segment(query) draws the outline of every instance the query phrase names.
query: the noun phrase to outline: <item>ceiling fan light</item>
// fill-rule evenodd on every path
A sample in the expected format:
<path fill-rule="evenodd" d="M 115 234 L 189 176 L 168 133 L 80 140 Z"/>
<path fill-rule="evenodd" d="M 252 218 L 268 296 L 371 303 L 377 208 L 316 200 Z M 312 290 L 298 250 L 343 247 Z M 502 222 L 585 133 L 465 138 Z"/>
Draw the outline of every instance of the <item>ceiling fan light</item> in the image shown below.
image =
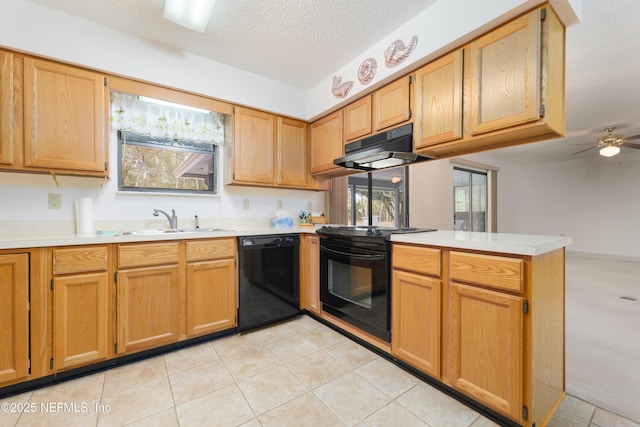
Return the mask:
<path fill-rule="evenodd" d="M 215 0 L 165 0 L 164 11 L 163 17 L 177 24 L 199 32 L 204 32 L 215 4 Z"/>
<path fill-rule="evenodd" d="M 604 147 L 600 149 L 599 154 L 605 157 L 611 157 L 617 155 L 620 151 L 620 147 L 614 145 L 610 145 Z"/>

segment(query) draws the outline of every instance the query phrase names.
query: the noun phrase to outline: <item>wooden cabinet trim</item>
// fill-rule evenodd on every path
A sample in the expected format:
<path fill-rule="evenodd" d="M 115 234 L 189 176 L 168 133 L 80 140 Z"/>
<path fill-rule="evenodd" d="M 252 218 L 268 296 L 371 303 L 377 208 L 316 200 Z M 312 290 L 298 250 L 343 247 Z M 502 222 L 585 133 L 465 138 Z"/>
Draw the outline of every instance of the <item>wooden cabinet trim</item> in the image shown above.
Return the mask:
<path fill-rule="evenodd" d="M 219 238 L 221 239 L 209 240 L 192 240 L 186 242 L 186 262 L 204 261 L 235 257 L 236 251 L 236 238 Z"/>
<path fill-rule="evenodd" d="M 79 273 L 97 271 L 103 271 L 107 269 L 108 259 L 108 251 L 106 246 L 100 247 L 76 247 L 52 249 L 52 267 L 54 275 L 73 273 Z"/>
<path fill-rule="evenodd" d="M 508 291 L 520 292 L 523 290 L 524 274 L 524 262 L 522 259 L 499 256 L 458 252 L 452 251 L 450 254 L 450 276 L 452 280 L 478 284 Z"/>
<path fill-rule="evenodd" d="M 156 265 L 177 264 L 180 258 L 179 253 L 179 242 L 166 242 L 166 243 L 121 245 L 117 247 L 118 260 L 117 265 L 117 269 L 151 266 Z"/>

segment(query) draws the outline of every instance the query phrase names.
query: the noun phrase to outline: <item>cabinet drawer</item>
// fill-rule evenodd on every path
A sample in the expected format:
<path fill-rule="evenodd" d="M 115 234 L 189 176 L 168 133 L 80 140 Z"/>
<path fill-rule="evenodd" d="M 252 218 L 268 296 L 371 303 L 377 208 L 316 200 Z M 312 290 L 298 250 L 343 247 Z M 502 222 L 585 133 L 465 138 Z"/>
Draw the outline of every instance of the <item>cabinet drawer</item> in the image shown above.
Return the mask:
<path fill-rule="evenodd" d="M 439 277 L 441 272 L 441 263 L 440 250 L 436 249 L 404 245 L 394 244 L 392 250 L 392 264 L 394 268 L 411 271 L 424 274 L 434 275 Z"/>
<path fill-rule="evenodd" d="M 76 248 L 56 249 L 52 251 L 53 255 L 53 274 L 57 275 L 62 274 L 98 271 L 105 271 L 107 268 L 107 247 L 78 247 Z"/>
<path fill-rule="evenodd" d="M 188 241 L 186 244 L 186 256 L 187 262 L 199 261 L 203 261 L 235 257 L 236 239 L 234 238 L 227 239 L 222 239 L 199 241 Z"/>
<path fill-rule="evenodd" d="M 452 280 L 456 280 L 483 285 L 495 288 L 513 291 L 522 291 L 523 275 L 523 267 L 524 261 L 519 259 L 497 256 L 451 252 L 450 257 L 450 275 Z"/>
<path fill-rule="evenodd" d="M 170 242 L 168 243 L 147 244 L 120 246 L 118 248 L 118 269 L 126 268 L 172 264 L 179 262 L 179 242 Z"/>

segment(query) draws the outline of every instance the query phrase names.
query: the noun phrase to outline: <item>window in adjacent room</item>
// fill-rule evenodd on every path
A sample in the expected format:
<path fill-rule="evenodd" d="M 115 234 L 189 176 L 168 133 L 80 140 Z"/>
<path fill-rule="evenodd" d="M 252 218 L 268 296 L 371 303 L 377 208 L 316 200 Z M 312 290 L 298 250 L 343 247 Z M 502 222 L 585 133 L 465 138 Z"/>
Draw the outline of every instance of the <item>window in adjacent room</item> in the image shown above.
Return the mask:
<path fill-rule="evenodd" d="M 482 232 L 488 231 L 488 186 L 487 173 L 478 171 L 454 167 L 454 230 Z"/>
<path fill-rule="evenodd" d="M 219 145 L 224 142 L 224 115 L 215 112 L 193 109 L 175 104 L 167 105 L 158 104 L 156 100 L 146 100 L 135 95 L 116 92 L 111 92 L 111 127 L 118 130 L 118 189 L 124 191 L 163 192 L 209 194 L 217 194 L 218 157 Z"/>
<path fill-rule="evenodd" d="M 347 223 L 351 225 L 374 225 L 388 227 L 406 227 L 408 223 L 408 205 L 407 201 L 408 187 L 408 174 L 407 167 L 394 168 L 351 175 L 347 179 L 347 198 L 346 209 Z"/>

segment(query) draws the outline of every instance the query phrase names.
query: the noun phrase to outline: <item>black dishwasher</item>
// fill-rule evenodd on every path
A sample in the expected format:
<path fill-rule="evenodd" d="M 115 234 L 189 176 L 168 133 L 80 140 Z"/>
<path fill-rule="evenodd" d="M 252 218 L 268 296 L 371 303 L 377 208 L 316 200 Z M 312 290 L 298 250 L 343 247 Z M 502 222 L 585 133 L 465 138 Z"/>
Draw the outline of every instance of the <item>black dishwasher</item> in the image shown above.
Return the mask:
<path fill-rule="evenodd" d="M 239 256 L 239 296 L 238 325 L 237 330 L 241 332 L 267 325 L 285 319 L 293 317 L 300 313 L 299 304 L 299 237 L 296 233 L 295 234 L 269 235 L 243 236 L 238 237 Z"/>

